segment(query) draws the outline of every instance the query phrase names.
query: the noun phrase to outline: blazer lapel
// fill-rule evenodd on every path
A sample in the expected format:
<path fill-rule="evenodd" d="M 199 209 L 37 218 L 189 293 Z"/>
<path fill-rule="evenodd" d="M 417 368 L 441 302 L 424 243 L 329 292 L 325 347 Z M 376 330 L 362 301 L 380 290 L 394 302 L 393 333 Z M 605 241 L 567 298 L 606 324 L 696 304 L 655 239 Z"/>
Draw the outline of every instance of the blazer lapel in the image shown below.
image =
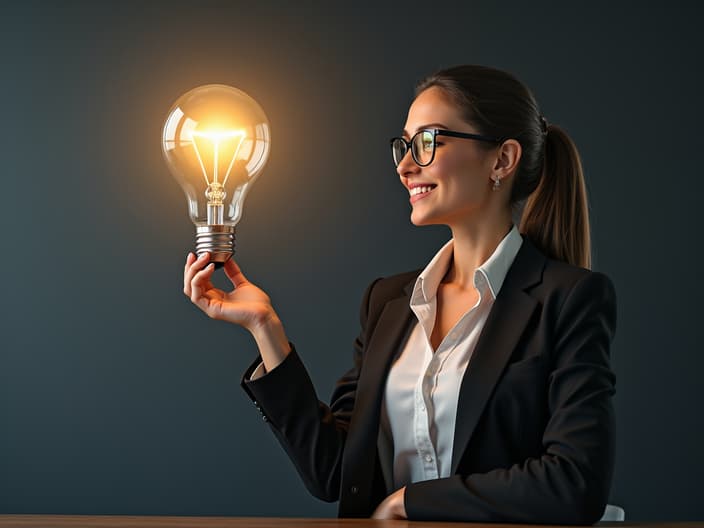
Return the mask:
<path fill-rule="evenodd" d="M 523 235 L 523 243 L 509 271 L 489 313 L 461 382 L 456 416 L 451 467 L 451 474 L 455 473 L 462 456 L 495 385 L 525 328 L 538 304 L 536 300 L 525 292 L 527 288 L 540 281 L 545 258 L 527 238 Z"/>

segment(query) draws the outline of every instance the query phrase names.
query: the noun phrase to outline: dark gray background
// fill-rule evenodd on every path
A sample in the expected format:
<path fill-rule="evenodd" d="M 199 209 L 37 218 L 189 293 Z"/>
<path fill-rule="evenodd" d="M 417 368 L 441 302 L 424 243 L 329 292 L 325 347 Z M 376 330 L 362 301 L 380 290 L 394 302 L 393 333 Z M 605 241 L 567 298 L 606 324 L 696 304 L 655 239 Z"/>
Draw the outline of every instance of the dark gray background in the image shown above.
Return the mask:
<path fill-rule="evenodd" d="M 248 278 L 268 291 L 323 400 L 327 400 L 337 377 L 349 367 L 363 289 L 373 278 L 423 266 L 450 236 L 446 226 L 413 227 L 407 196 L 391 164 L 387 139 L 403 128 L 415 81 L 438 68 L 463 63 L 482 63 L 511 71 L 531 87 L 547 119 L 568 129 L 583 158 L 590 200 L 595 269 L 609 274 L 618 291 L 618 326 L 612 361 L 617 375 L 618 448 L 611 502 L 623 506 L 630 520 L 703 519 L 704 422 L 700 408 L 702 356 L 698 305 L 703 296 L 699 254 L 701 119 L 701 10 L 670 2 L 648 8 L 607 3 L 481 2 L 308 3 L 234 2 L 17 2 L 0 6 L 0 136 L 3 232 L 0 379 L 0 513 L 26 513 L 335 516 L 337 506 L 310 497 L 270 430 L 239 386 L 241 373 L 258 352 L 245 329 L 206 318 L 182 293 L 183 262 L 194 238 L 184 196 L 161 159 L 159 132 L 167 109 L 178 96 L 197 85 L 216 82 L 234 85 L 256 97 L 271 120 L 273 145 L 269 163 L 248 198 L 238 230 L 238 261 Z"/>

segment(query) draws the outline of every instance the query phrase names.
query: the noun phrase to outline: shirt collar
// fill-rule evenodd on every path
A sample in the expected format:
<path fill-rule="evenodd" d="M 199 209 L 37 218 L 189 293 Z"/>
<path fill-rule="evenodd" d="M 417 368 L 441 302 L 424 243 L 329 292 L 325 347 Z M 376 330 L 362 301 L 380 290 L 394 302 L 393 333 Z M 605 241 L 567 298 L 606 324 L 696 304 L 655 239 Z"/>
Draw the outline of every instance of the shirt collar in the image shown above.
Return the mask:
<path fill-rule="evenodd" d="M 474 280 L 475 287 L 479 290 L 481 296 L 487 288 L 495 300 L 507 274 L 524 240 L 514 223 L 511 229 L 498 245 L 493 253 L 485 262 L 475 269 Z M 454 239 L 450 239 L 437 253 L 416 279 L 411 299 L 411 305 L 429 303 L 436 295 L 439 284 L 447 272 L 453 255 Z"/>

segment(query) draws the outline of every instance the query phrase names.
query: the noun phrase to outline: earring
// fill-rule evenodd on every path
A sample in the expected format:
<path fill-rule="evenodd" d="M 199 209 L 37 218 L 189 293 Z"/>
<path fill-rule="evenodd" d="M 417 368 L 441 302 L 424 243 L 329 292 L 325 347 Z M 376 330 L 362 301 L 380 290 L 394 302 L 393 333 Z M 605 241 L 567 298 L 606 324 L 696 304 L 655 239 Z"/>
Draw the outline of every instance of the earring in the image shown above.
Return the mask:
<path fill-rule="evenodd" d="M 494 180 L 494 184 L 492 188 L 493 191 L 497 191 L 499 189 L 500 185 L 500 178 L 497 176 Z"/>

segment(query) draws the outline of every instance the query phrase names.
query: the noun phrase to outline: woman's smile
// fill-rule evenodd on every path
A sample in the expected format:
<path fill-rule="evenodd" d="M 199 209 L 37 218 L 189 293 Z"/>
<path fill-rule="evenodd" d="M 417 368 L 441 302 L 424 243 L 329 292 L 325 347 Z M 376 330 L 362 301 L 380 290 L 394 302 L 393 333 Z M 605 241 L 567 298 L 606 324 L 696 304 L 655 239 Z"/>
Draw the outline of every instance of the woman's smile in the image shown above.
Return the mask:
<path fill-rule="evenodd" d="M 421 186 L 415 187 L 409 190 L 410 196 L 410 203 L 412 204 L 428 196 L 438 185 L 433 184 L 428 186 Z"/>

